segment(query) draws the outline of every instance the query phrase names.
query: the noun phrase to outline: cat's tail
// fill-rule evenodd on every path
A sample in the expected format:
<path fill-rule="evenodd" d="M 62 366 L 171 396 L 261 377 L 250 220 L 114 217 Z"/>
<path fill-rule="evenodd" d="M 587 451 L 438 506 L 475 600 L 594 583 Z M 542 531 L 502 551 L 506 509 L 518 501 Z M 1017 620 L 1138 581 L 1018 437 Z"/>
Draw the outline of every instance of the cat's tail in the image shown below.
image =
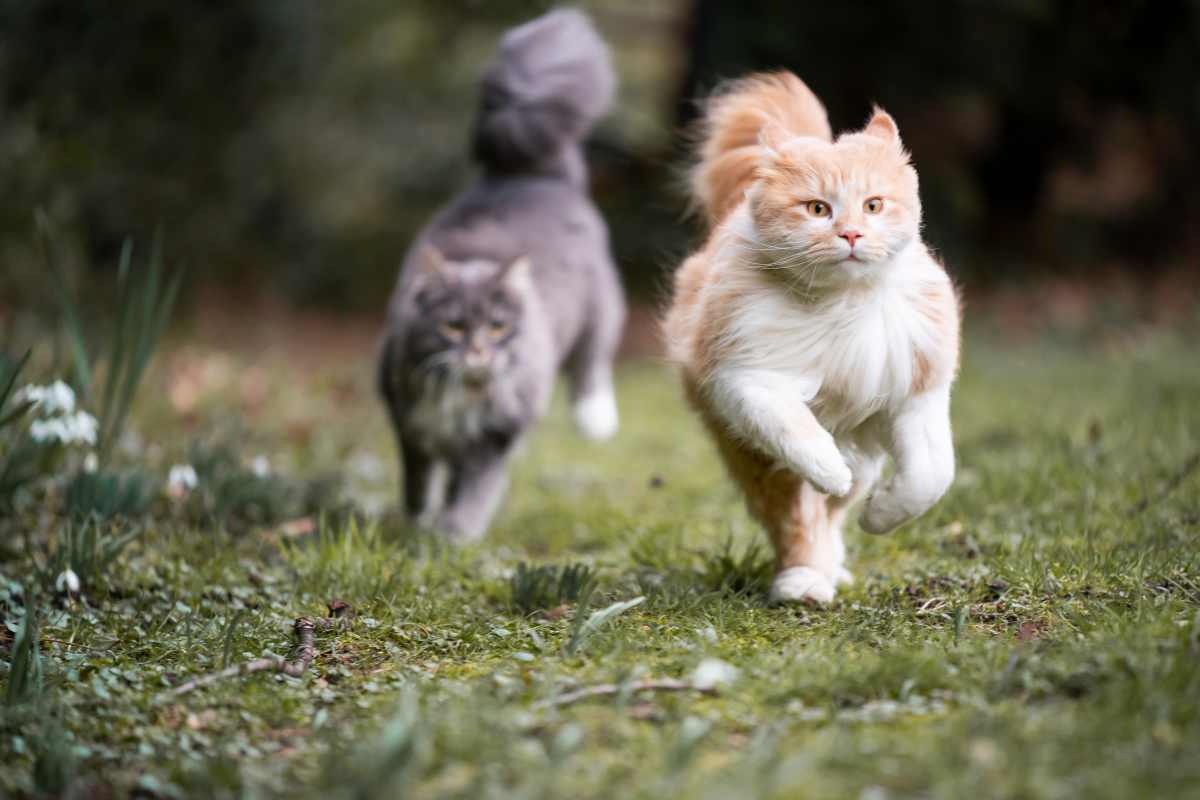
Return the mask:
<path fill-rule="evenodd" d="M 771 126 L 787 137 L 810 136 L 830 140 L 832 133 L 825 109 L 815 95 L 799 78 L 788 70 L 752 75 L 728 84 L 706 102 L 698 128 L 697 143 L 697 162 L 691 172 L 691 188 L 694 199 L 710 225 L 715 225 L 740 204 L 746 191 L 755 180 L 758 166 L 766 152 L 761 140 L 764 129 Z"/>
<path fill-rule="evenodd" d="M 496 57 L 483 76 L 481 103 L 475 124 L 473 149 L 475 158 L 491 173 L 537 172 L 564 161 L 581 163 L 576 147 L 612 105 L 616 82 L 607 47 L 585 14 L 573 9 L 555 10 L 507 32 L 501 40 Z"/>

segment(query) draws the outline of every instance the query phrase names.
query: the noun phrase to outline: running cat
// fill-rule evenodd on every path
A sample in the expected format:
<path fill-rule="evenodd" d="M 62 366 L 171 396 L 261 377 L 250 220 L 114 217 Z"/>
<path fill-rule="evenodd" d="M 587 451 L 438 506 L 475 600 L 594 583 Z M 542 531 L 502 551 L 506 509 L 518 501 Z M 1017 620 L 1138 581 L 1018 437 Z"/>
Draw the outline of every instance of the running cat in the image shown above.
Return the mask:
<path fill-rule="evenodd" d="M 483 173 L 419 234 L 404 262 L 391 301 L 378 372 L 379 387 L 393 423 L 402 461 L 404 506 L 411 519 L 461 542 L 482 538 L 505 493 L 508 463 L 516 445 L 545 411 L 560 367 L 568 376 L 576 426 L 589 438 L 604 439 L 617 432 L 618 414 L 612 386 L 612 364 L 625 320 L 625 304 L 602 218 L 589 199 L 581 141 L 612 103 L 616 83 L 606 46 L 582 12 L 559 9 L 507 32 L 482 82 L 482 98 L 475 125 L 473 151 Z"/>
<path fill-rule="evenodd" d="M 946 492 L 955 473 L 948 403 L 959 353 L 959 306 L 953 283 L 920 238 L 921 211 L 917 177 L 892 116 L 877 108 L 864 129 L 833 136 L 823 105 L 800 79 L 788 72 L 753 75 L 714 97 L 706 107 L 692 191 L 711 228 L 705 248 L 687 259 L 675 276 L 673 301 L 663 324 L 671 358 L 682 367 L 688 396 L 714 438 L 727 468 L 744 493 L 749 511 L 768 530 L 778 567 L 771 591 L 772 601 L 831 602 L 837 585 L 851 581 L 841 532 L 850 503 L 867 495 L 861 526 L 874 534 L 888 531 L 925 512 Z M 887 454 L 896 462 L 895 474 L 876 487 Z"/>

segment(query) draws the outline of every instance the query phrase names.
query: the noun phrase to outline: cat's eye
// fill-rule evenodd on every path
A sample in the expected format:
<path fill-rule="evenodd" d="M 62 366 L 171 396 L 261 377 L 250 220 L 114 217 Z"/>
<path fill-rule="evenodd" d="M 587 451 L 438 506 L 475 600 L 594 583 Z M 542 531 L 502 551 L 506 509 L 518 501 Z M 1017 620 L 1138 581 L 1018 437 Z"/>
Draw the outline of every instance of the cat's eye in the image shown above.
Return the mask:
<path fill-rule="evenodd" d="M 499 338 L 507 334 L 510 329 L 510 326 L 508 322 L 501 320 L 492 320 L 490 323 L 490 331 L 493 337 Z"/>
<path fill-rule="evenodd" d="M 820 218 L 829 217 L 831 214 L 831 206 L 826 202 L 819 200 L 811 200 L 805 204 L 808 212 L 811 216 Z"/>
<path fill-rule="evenodd" d="M 863 207 L 868 214 L 878 214 L 882 211 L 884 203 L 883 199 L 880 197 L 873 197 L 866 200 Z"/>
<path fill-rule="evenodd" d="M 447 338 L 453 341 L 460 341 L 463 337 L 465 333 L 465 323 L 460 320 L 452 320 L 443 322 L 439 326 L 440 332 Z"/>

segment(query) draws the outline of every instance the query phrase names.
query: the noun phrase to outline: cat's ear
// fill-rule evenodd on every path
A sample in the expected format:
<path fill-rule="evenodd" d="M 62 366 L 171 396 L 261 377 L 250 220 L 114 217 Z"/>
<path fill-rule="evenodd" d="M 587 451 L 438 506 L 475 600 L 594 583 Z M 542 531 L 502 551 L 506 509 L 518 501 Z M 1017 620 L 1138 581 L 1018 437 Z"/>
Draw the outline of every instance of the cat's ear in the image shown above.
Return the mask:
<path fill-rule="evenodd" d="M 417 255 L 417 263 L 419 274 L 427 277 L 448 276 L 447 261 L 439 249 L 430 244 L 424 244 Z"/>
<path fill-rule="evenodd" d="M 900 147 L 901 143 L 898 127 L 893 117 L 877 105 L 875 106 L 871 117 L 863 130 L 863 133 L 891 142 Z"/>
<path fill-rule="evenodd" d="M 528 256 L 520 256 L 507 263 L 502 269 L 499 275 L 499 281 L 508 289 L 518 294 L 531 287 L 531 263 Z"/>
<path fill-rule="evenodd" d="M 761 129 L 758 136 L 759 145 L 763 148 L 769 158 L 778 160 L 784 146 L 792 137 L 785 128 L 773 119 L 768 121 Z"/>

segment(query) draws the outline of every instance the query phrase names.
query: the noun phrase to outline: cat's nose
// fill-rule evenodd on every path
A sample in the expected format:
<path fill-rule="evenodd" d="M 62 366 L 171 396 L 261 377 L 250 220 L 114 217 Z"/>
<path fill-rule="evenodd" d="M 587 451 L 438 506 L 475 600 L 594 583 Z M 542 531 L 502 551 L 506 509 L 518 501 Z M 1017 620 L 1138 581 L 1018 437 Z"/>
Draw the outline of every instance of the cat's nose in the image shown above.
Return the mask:
<path fill-rule="evenodd" d="M 856 242 L 862 235 L 861 233 L 853 230 L 846 230 L 838 234 L 841 238 L 846 239 L 852 250 Z"/>

